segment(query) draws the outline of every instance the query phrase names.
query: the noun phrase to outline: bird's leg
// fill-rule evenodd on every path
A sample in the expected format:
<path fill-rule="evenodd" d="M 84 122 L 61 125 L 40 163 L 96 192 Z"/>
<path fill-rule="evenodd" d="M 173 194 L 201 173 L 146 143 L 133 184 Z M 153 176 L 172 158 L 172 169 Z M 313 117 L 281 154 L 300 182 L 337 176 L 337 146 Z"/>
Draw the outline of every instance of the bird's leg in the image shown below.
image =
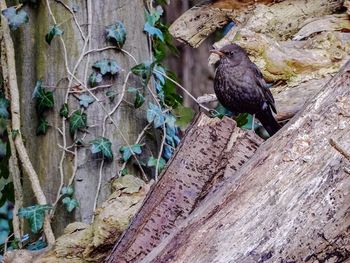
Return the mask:
<path fill-rule="evenodd" d="M 255 124 L 255 114 L 253 114 L 252 117 L 252 125 L 251 129 L 254 133 L 255 132 L 255 128 L 254 130 Z"/>

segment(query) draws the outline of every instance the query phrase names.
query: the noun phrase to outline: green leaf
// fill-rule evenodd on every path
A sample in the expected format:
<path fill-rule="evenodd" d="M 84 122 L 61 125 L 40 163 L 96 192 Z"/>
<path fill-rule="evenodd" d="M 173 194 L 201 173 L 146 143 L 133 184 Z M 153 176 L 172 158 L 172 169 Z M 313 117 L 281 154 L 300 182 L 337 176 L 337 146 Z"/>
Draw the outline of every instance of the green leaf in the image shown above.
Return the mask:
<path fill-rule="evenodd" d="M 42 88 L 41 83 L 41 81 L 37 81 L 33 94 L 33 96 L 36 100 L 36 106 L 39 113 L 41 113 L 48 109 L 50 109 L 54 107 L 54 100 L 53 93 L 52 91 L 48 91 L 44 88 Z"/>
<path fill-rule="evenodd" d="M 145 101 L 145 99 L 143 95 L 138 91 L 137 91 L 135 99 L 134 104 L 135 109 L 137 109 L 141 107 Z"/>
<path fill-rule="evenodd" d="M 147 111 L 147 119 L 149 123 L 154 123 L 154 128 L 158 128 L 162 126 L 165 122 L 166 119 L 161 109 L 156 105 L 152 103 L 149 103 L 149 107 Z"/>
<path fill-rule="evenodd" d="M 149 81 L 153 71 L 153 68 L 155 64 L 150 62 L 146 62 L 139 64 L 131 68 L 132 73 L 138 76 L 140 76 L 143 84 L 145 86 L 147 85 Z"/>
<path fill-rule="evenodd" d="M 107 59 L 96 61 L 92 67 L 96 69 L 99 69 L 101 74 L 104 75 L 108 73 L 109 73 L 112 75 L 113 75 L 119 72 L 121 69 L 115 60 Z"/>
<path fill-rule="evenodd" d="M 47 133 L 49 126 L 49 125 L 45 118 L 44 117 L 40 117 L 38 125 L 36 132 L 36 135 L 45 135 Z"/>
<path fill-rule="evenodd" d="M 46 41 L 50 46 L 51 42 L 55 36 L 59 36 L 63 35 L 64 32 L 60 29 L 58 25 L 54 25 L 49 28 L 49 32 L 46 34 L 45 39 Z"/>
<path fill-rule="evenodd" d="M 10 7 L 2 11 L 2 14 L 7 18 L 9 26 L 11 30 L 15 30 L 18 28 L 23 24 L 28 22 L 29 20 L 29 18 L 26 12 L 22 10 L 18 11 L 17 11 L 15 7 Z"/>
<path fill-rule="evenodd" d="M 158 159 L 153 157 L 150 157 L 147 163 L 147 166 L 150 167 L 156 167 L 157 165 L 157 163 Z M 159 172 L 164 169 L 165 165 L 166 165 L 166 161 L 162 158 L 161 157 L 159 161 L 158 172 Z"/>
<path fill-rule="evenodd" d="M 65 203 L 66 208 L 69 213 L 73 211 L 75 208 L 79 206 L 79 202 L 75 199 L 70 197 L 65 197 L 62 201 L 64 205 Z"/>
<path fill-rule="evenodd" d="M 88 108 L 89 105 L 95 101 L 95 99 L 91 96 L 84 94 L 83 94 L 79 96 L 80 104 L 82 106 L 86 108 Z"/>
<path fill-rule="evenodd" d="M 53 206 L 47 205 L 34 205 L 36 206 L 32 206 L 24 208 L 20 208 L 17 216 L 28 219 L 30 226 L 31 230 L 33 233 L 37 233 L 42 229 L 44 221 L 45 213 L 45 211 L 51 210 Z"/>
<path fill-rule="evenodd" d="M 113 153 L 111 148 L 112 144 L 109 139 L 103 137 L 99 137 L 92 141 L 91 142 L 91 151 L 93 154 L 97 154 L 101 153 L 105 160 L 113 160 Z"/>
<path fill-rule="evenodd" d="M 74 190 L 73 186 L 69 185 L 70 186 L 66 186 L 62 187 L 61 192 L 62 195 L 66 195 L 71 196 L 74 194 Z"/>
<path fill-rule="evenodd" d="M 133 154 L 132 155 L 132 151 L 134 154 L 141 154 L 142 152 L 141 145 L 139 144 L 134 144 L 136 145 L 126 146 L 122 146 L 120 149 L 121 154 L 122 152 L 122 157 L 124 162 L 127 162 Z"/>
<path fill-rule="evenodd" d="M 69 114 L 69 108 L 67 103 L 64 103 L 61 108 L 60 111 L 60 116 L 63 117 L 68 118 Z"/>
<path fill-rule="evenodd" d="M 128 174 L 128 170 L 129 169 L 125 168 L 121 170 L 120 173 L 123 177 L 124 176 Z"/>
<path fill-rule="evenodd" d="M 0 99 L 0 118 L 8 119 L 9 117 L 8 106 L 9 108 L 9 102 L 6 98 L 1 96 Z"/>
<path fill-rule="evenodd" d="M 116 23 L 109 26 L 106 29 L 107 40 L 108 40 L 116 44 L 118 48 L 122 48 L 126 40 L 126 29 L 124 25 L 121 21 L 117 21 Z"/>
<path fill-rule="evenodd" d="M 106 94 L 107 97 L 109 98 L 110 102 L 113 102 L 116 96 L 117 94 L 118 96 L 118 93 L 114 91 L 107 91 Z"/>
<path fill-rule="evenodd" d="M 28 245 L 27 249 L 30 251 L 37 251 L 42 249 L 48 246 L 47 245 L 43 240 L 39 240 L 35 242 Z"/>
<path fill-rule="evenodd" d="M 144 31 L 150 35 L 151 36 L 156 37 L 163 42 L 164 42 L 164 37 L 162 31 L 154 26 L 150 25 L 147 21 L 144 26 Z"/>
<path fill-rule="evenodd" d="M 242 113 L 238 115 L 235 120 L 236 120 L 237 124 L 238 127 L 242 127 L 248 124 L 249 120 L 249 114 L 247 113 Z M 250 129 L 251 127 L 251 122 L 248 128 Z"/>
<path fill-rule="evenodd" d="M 191 122 L 194 116 L 194 112 L 192 108 L 186 107 L 182 106 L 184 105 L 179 105 L 175 110 L 174 108 L 174 112 L 177 118 L 176 123 L 181 129 L 185 129 Z"/>
<path fill-rule="evenodd" d="M 69 119 L 70 129 L 70 133 L 73 135 L 77 130 L 86 128 L 87 126 L 87 115 L 81 110 L 76 110 Z"/>
<path fill-rule="evenodd" d="M 89 80 L 90 86 L 93 87 L 97 86 L 98 84 L 102 82 L 102 74 L 97 72 L 94 72 L 90 75 Z"/>

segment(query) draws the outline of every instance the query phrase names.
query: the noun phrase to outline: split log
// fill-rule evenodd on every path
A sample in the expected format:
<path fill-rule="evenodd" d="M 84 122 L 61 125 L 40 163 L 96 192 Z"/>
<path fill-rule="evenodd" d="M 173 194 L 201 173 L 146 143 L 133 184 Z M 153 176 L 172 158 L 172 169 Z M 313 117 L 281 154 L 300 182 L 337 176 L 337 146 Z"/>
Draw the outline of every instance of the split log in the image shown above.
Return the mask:
<path fill-rule="evenodd" d="M 260 147 L 251 158 L 237 171 L 225 170 L 229 177 L 214 190 L 209 192 L 206 197 L 188 217 L 175 227 L 172 233 L 141 262 L 192 262 L 342 262 L 347 262 L 350 258 L 350 215 L 349 211 L 350 195 L 349 159 L 350 145 L 350 134 L 348 130 L 350 126 L 350 61 L 343 68 L 302 111 L 296 116 L 279 132 Z"/>
<path fill-rule="evenodd" d="M 206 193 L 224 179 L 224 173 L 226 166 L 235 171 L 252 156 L 262 140 L 253 133 L 242 130 L 236 127 L 236 123 L 231 119 L 225 118 L 221 121 L 217 119 L 211 119 L 202 114 L 197 119 L 186 135 L 172 160 L 163 173 L 162 177 L 149 194 L 145 202 L 127 230 L 114 248 L 107 262 L 138 262 L 163 240 L 179 223 L 185 219 L 204 197 Z"/>

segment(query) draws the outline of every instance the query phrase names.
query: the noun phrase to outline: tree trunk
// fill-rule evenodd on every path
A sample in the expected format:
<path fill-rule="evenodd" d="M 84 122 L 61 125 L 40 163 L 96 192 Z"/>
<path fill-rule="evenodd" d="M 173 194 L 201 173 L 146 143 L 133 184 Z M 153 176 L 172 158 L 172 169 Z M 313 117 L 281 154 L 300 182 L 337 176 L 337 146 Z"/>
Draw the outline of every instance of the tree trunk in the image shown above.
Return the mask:
<path fill-rule="evenodd" d="M 115 59 L 123 70 L 112 84 L 110 88 L 94 91 L 95 96 L 100 99 L 102 103 L 94 102 L 85 111 L 88 117 L 88 133 L 79 133 L 77 138 L 84 138 L 84 147 L 77 148 L 76 162 L 73 154 L 67 153 L 62 164 L 63 169 L 60 174 L 60 163 L 62 159 L 62 150 L 58 145 L 63 145 L 62 137 L 58 129 L 62 129 L 62 119 L 58 113 L 65 99 L 70 77 L 67 73 L 66 66 L 71 72 L 81 56 L 88 51 L 108 46 L 105 35 L 105 27 L 114 23 L 118 20 L 123 22 L 127 30 L 127 39 L 123 48 L 131 53 L 140 62 L 147 60 L 149 56 L 147 48 L 147 37 L 142 32 L 144 21 L 144 5 L 142 1 L 88 1 L 78 0 L 73 7 L 71 1 L 49 1 L 49 3 L 57 23 L 64 32 L 62 37 L 67 49 L 67 62 L 60 38 L 55 36 L 50 46 L 45 41 L 45 35 L 54 23 L 53 18 L 49 13 L 45 1 L 40 1 L 37 7 L 24 7 L 29 15 L 29 23 L 13 35 L 16 53 L 16 62 L 21 101 L 22 125 L 22 133 L 26 140 L 26 146 L 32 163 L 40 178 L 40 183 L 50 204 L 56 201 L 61 184 L 68 185 L 74 174 L 75 197 L 79 202 L 79 208 L 75 209 L 74 217 L 67 213 L 62 203 L 58 202 L 58 210 L 54 219 L 54 228 L 57 235 L 61 233 L 68 223 L 77 220 L 87 223 L 91 221 L 94 208 L 95 198 L 100 185 L 101 189 L 98 199 L 98 205 L 110 195 L 109 180 L 117 174 L 120 168 L 118 151 L 120 147 L 127 144 L 122 136 L 132 145 L 135 141 L 137 136 L 147 123 L 144 112 L 140 110 L 136 111 L 123 102 L 112 118 L 121 128 L 123 136 L 108 120 L 104 136 L 112 141 L 112 149 L 115 154 L 112 162 L 105 162 L 100 173 L 101 161 L 93 157 L 90 150 L 89 142 L 102 134 L 103 119 L 106 115 L 100 104 L 109 112 L 115 105 L 121 95 L 117 96 L 112 103 L 105 95 L 106 90 L 112 91 L 118 94 L 122 94 L 122 86 L 128 72 L 135 62 L 124 54 L 111 49 L 100 52 L 93 52 L 84 56 L 76 71 L 75 76 L 85 84 L 92 70 L 92 64 L 104 58 Z M 45 136 L 35 136 L 38 119 L 32 94 L 37 80 L 42 80 L 44 85 L 54 90 L 55 108 L 46 116 L 51 127 Z M 24 176 L 26 206 L 33 205 L 35 201 L 27 180 Z M 86 38 L 91 31 L 91 37 L 84 51 L 84 40 L 71 14 L 66 7 L 75 8 L 74 15 Z M 79 108 L 79 101 L 73 96 L 69 96 L 70 113 Z M 68 131 L 68 123 L 65 124 L 66 148 L 72 144 L 73 140 Z M 140 82 L 131 76 L 128 82 L 130 86 L 141 87 Z M 72 80 L 70 86 L 79 86 L 76 80 Z M 131 96 L 126 94 L 126 100 Z"/>
<path fill-rule="evenodd" d="M 149 209 L 150 215 L 145 217 L 141 210 L 118 244 L 109 262 L 286 262 L 344 262 L 350 258 L 349 224 L 350 180 L 349 174 L 350 156 L 350 134 L 348 130 L 350 123 L 350 62 L 348 62 L 334 78 L 324 86 L 319 94 L 277 134 L 259 147 L 252 157 L 237 170 L 226 166 L 224 181 L 208 192 L 203 200 L 197 203 L 191 210 L 181 209 L 176 213 L 180 216 L 188 214 L 186 219 L 179 220 L 177 224 L 171 224 L 172 231 L 167 230 L 167 237 L 161 236 L 153 227 L 148 229 L 154 233 L 152 240 L 159 244 L 141 261 L 133 261 L 132 257 L 123 261 L 125 255 L 149 252 L 142 242 L 135 248 L 130 247 L 129 254 L 123 254 L 129 250 L 117 249 L 122 244 L 127 244 L 131 240 L 143 240 L 148 225 L 154 225 L 163 230 L 172 220 L 169 214 L 176 211 L 161 213 L 172 207 L 171 202 L 174 198 L 176 205 L 182 196 L 172 196 L 169 191 L 168 206 L 162 206 L 165 202 L 159 197 L 156 210 Z M 207 155 L 194 161 L 187 156 L 186 168 L 196 167 L 218 157 L 226 147 L 226 143 L 216 143 L 218 148 L 212 151 L 206 151 Z M 173 185 L 172 181 L 165 185 L 160 181 L 155 187 L 153 194 Z M 186 155 L 186 151 L 177 153 L 168 169 L 181 160 L 182 154 Z M 222 136 L 216 122 L 208 133 L 207 137 L 215 131 Z M 143 207 L 152 206 L 151 199 L 155 197 L 149 195 Z M 191 180 L 191 173 L 186 173 L 181 180 Z M 211 140 L 207 139 L 207 143 L 201 147 L 211 147 Z M 234 154 L 231 160 L 237 160 L 238 156 Z M 208 167 L 205 171 L 217 173 Z M 169 169 L 163 176 L 168 177 Z M 190 185 L 191 190 L 197 188 Z"/>

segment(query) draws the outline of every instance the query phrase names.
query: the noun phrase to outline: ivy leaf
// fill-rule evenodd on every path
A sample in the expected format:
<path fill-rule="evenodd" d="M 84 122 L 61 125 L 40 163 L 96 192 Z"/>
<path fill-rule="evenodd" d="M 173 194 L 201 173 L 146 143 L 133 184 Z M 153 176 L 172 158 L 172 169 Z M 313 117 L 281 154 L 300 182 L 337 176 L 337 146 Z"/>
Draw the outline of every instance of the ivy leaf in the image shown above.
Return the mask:
<path fill-rule="evenodd" d="M 185 129 L 190 123 L 192 120 L 194 116 L 194 112 L 192 108 L 186 107 L 182 106 L 184 105 L 179 105 L 175 110 L 174 108 L 174 112 L 177 117 L 177 119 L 176 123 L 181 129 Z"/>
<path fill-rule="evenodd" d="M 109 98 L 110 102 L 113 102 L 115 98 L 118 93 L 114 91 L 107 91 L 106 94 L 107 97 Z"/>
<path fill-rule="evenodd" d="M 0 118 L 8 119 L 9 117 L 8 106 L 9 108 L 9 102 L 5 97 L 1 96 L 0 99 Z"/>
<path fill-rule="evenodd" d="M 97 154 L 101 153 L 105 160 L 113 160 L 113 153 L 111 148 L 112 144 L 109 139 L 103 137 L 99 137 L 92 141 L 91 142 L 91 151 L 93 154 Z"/>
<path fill-rule="evenodd" d="M 89 104 L 93 103 L 96 100 L 93 97 L 85 94 L 83 94 L 79 96 L 80 104 L 82 106 L 86 108 L 88 108 Z"/>
<path fill-rule="evenodd" d="M 137 90 L 135 99 L 134 104 L 135 109 L 137 109 L 141 107 L 145 101 L 145 99 L 143 95 L 144 94 L 142 94 Z"/>
<path fill-rule="evenodd" d="M 69 119 L 70 129 L 71 134 L 73 135 L 77 130 L 82 129 L 87 127 L 87 115 L 81 110 L 76 110 Z"/>
<path fill-rule="evenodd" d="M 33 233 L 37 233 L 42 229 L 44 221 L 45 213 L 45 211 L 52 209 L 52 206 L 48 205 L 34 205 L 36 206 L 32 206 L 24 208 L 20 208 L 17 216 L 28 219 L 30 226 L 31 230 Z"/>
<path fill-rule="evenodd" d="M 243 127 L 248 124 L 249 124 L 249 114 L 247 113 L 242 113 L 238 115 L 235 119 L 236 123 L 237 121 L 237 126 L 239 127 Z M 251 121 L 250 124 L 247 128 L 250 129 L 252 125 L 251 126 Z"/>
<path fill-rule="evenodd" d="M 126 146 L 122 146 L 120 149 L 121 154 L 122 152 L 122 157 L 124 162 L 127 162 L 133 154 L 132 155 L 132 151 L 134 154 L 141 154 L 142 152 L 141 145 L 139 144 L 134 144 L 136 145 Z"/>
<path fill-rule="evenodd" d="M 19 130 L 16 129 L 11 131 L 12 138 L 14 141 L 19 133 Z"/>
<path fill-rule="evenodd" d="M 68 118 L 69 114 L 69 108 L 67 103 L 64 103 L 61 108 L 60 111 L 60 116 L 63 117 Z"/>
<path fill-rule="evenodd" d="M 150 35 L 151 36 L 156 37 L 163 42 L 164 42 L 164 37 L 162 31 L 154 26 L 150 25 L 147 21 L 144 26 L 144 31 Z"/>
<path fill-rule="evenodd" d="M 35 242 L 28 245 L 27 249 L 30 251 L 37 251 L 42 249 L 48 246 L 47 245 L 43 240 L 39 240 Z"/>
<path fill-rule="evenodd" d="M 152 103 L 149 103 L 149 107 L 147 111 L 147 119 L 149 123 L 153 122 L 154 124 L 154 128 L 158 128 L 162 126 L 165 123 L 166 119 L 161 109 L 156 105 Z"/>
<path fill-rule="evenodd" d="M 64 32 L 60 29 L 58 25 L 54 25 L 49 28 L 49 32 L 46 34 L 45 38 L 46 42 L 50 45 L 52 41 L 55 36 L 59 36 L 63 35 Z"/>
<path fill-rule="evenodd" d="M 126 29 L 124 25 L 121 21 L 117 21 L 116 23 L 109 26 L 106 29 L 107 40 L 108 40 L 116 44 L 118 48 L 122 48 L 126 40 Z"/>
<path fill-rule="evenodd" d="M 2 14 L 7 18 L 9 26 L 11 30 L 15 30 L 21 26 L 23 24 L 28 22 L 29 20 L 29 18 L 26 12 L 22 10 L 21 10 L 17 12 L 16 8 L 14 7 L 10 7 L 2 11 Z"/>
<path fill-rule="evenodd" d="M 147 163 L 147 166 L 150 167 L 156 167 L 157 165 L 157 163 L 158 159 L 153 157 L 154 156 L 150 157 Z M 166 161 L 162 158 L 161 157 L 159 161 L 158 172 L 159 172 L 164 169 L 165 165 L 166 165 Z"/>
<path fill-rule="evenodd" d="M 47 133 L 49 126 L 49 125 L 45 118 L 44 117 L 40 117 L 38 126 L 36 131 L 36 135 L 45 135 Z"/>
<path fill-rule="evenodd" d="M 91 87 L 95 87 L 96 86 L 100 83 L 102 82 L 102 74 L 97 72 L 93 72 L 90 76 L 89 78 L 89 82 L 91 86 Z"/>
<path fill-rule="evenodd" d="M 73 186 L 69 185 L 70 186 L 66 186 L 62 187 L 61 192 L 62 195 L 66 195 L 71 196 L 74 194 L 74 190 Z"/>
<path fill-rule="evenodd" d="M 36 106 L 39 113 L 41 113 L 46 110 L 54 107 L 54 100 L 53 93 L 52 91 L 48 91 L 44 88 L 41 87 L 41 81 L 37 81 L 36 84 L 33 94 L 33 96 L 36 100 Z"/>
<path fill-rule="evenodd" d="M 143 85 L 145 86 L 147 85 L 149 81 L 153 71 L 154 63 L 149 62 L 145 62 L 140 64 L 139 64 L 131 68 L 132 73 L 136 75 L 141 77 Z"/>
<path fill-rule="evenodd" d="M 73 211 L 75 208 L 79 206 L 79 202 L 75 199 L 70 197 L 65 197 L 62 201 L 64 205 L 65 203 L 66 208 L 69 213 Z"/>
<path fill-rule="evenodd" d="M 121 69 L 115 60 L 107 59 L 102 59 L 104 60 L 100 60 L 94 63 L 93 68 L 99 69 L 101 74 L 104 75 L 108 73 L 109 73 L 112 75 L 113 75 L 119 72 Z"/>

